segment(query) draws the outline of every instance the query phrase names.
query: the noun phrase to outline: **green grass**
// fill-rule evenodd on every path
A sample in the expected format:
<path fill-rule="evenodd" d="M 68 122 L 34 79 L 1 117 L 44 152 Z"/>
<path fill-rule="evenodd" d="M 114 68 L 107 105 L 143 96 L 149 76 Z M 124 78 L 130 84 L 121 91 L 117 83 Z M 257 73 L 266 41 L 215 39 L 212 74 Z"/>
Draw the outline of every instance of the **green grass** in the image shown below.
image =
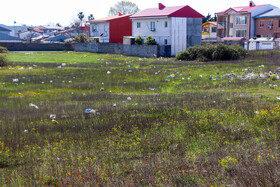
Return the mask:
<path fill-rule="evenodd" d="M 269 78 L 255 76 L 251 79 L 240 78 L 251 73 L 266 73 L 270 71 L 278 73 L 279 62 L 279 53 L 256 53 L 241 61 L 211 62 L 206 63 L 177 61 L 173 59 L 141 58 L 116 55 L 70 52 L 25 52 L 7 53 L 10 65 L 0 68 L 0 184 L 12 186 L 135 186 L 279 186 L 279 156 L 279 123 L 280 116 L 279 95 L 279 80 L 274 81 Z M 98 115 L 88 115 L 83 112 L 88 108 L 95 109 Z M 50 114 L 56 114 L 55 122 L 49 118 Z M 30 103 L 40 108 L 31 107 Z M 17 78 L 20 82 L 12 82 Z M 66 66 L 59 67 L 65 62 Z M 174 78 L 168 76 L 174 74 Z"/>

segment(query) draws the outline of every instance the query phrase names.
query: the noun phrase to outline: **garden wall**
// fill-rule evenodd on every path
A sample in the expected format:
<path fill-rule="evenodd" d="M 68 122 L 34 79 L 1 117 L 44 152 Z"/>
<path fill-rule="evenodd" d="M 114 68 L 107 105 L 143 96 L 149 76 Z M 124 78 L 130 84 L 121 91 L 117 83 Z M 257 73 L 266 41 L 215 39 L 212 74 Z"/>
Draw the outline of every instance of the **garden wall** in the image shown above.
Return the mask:
<path fill-rule="evenodd" d="M 161 56 L 163 57 L 167 57 L 171 56 L 171 46 L 167 46 L 149 45 L 125 45 L 117 43 L 78 43 L 76 44 L 75 45 L 75 51 L 84 52 L 102 53 L 115 54 L 121 54 L 130 56 L 149 57 L 157 57 Z"/>
<path fill-rule="evenodd" d="M 45 44 L 39 43 L 0 43 L 0 46 L 6 47 L 9 51 L 73 51 L 74 49 L 74 45 L 70 44 L 66 44 L 62 43 L 63 44 L 57 43 L 49 43 Z"/>

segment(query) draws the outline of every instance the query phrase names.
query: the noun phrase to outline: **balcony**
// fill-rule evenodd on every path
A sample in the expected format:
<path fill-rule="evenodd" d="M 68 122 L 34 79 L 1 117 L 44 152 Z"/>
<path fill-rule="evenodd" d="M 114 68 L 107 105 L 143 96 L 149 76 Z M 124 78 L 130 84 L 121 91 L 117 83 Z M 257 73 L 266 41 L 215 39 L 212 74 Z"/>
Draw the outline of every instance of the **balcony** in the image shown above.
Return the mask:
<path fill-rule="evenodd" d="M 225 29 L 226 27 L 226 22 L 218 22 L 217 27 L 217 29 Z"/>

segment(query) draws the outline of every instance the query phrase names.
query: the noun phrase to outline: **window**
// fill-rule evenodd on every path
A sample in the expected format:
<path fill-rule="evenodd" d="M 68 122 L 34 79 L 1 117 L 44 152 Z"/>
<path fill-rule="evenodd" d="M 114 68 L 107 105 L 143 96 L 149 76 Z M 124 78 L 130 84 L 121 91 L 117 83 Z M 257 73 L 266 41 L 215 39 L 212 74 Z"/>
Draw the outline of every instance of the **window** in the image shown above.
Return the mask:
<path fill-rule="evenodd" d="M 246 38 L 246 31 L 248 30 L 236 30 L 236 37 L 242 37 Z"/>
<path fill-rule="evenodd" d="M 264 20 L 260 20 L 259 23 L 259 27 L 262 28 L 264 27 Z"/>
<path fill-rule="evenodd" d="M 141 23 L 139 22 L 137 22 L 137 28 L 141 28 Z"/>
<path fill-rule="evenodd" d="M 229 23 L 229 28 L 233 28 L 233 23 Z"/>
<path fill-rule="evenodd" d="M 166 38 L 164 41 L 165 46 L 166 45 L 168 44 L 168 40 Z"/>
<path fill-rule="evenodd" d="M 207 26 L 203 28 L 203 32 L 205 33 L 209 33 L 209 27 Z"/>
<path fill-rule="evenodd" d="M 165 22 L 165 28 L 169 27 L 168 26 L 168 22 L 166 20 Z"/>
<path fill-rule="evenodd" d="M 212 33 L 216 33 L 217 31 L 217 27 L 212 27 Z"/>
<path fill-rule="evenodd" d="M 272 19 L 269 20 L 269 25 L 273 27 L 274 25 L 274 20 Z"/>
<path fill-rule="evenodd" d="M 155 22 L 151 22 L 151 31 L 155 31 Z"/>
<path fill-rule="evenodd" d="M 247 23 L 247 16 L 237 16 L 236 19 L 236 25 L 246 25 Z"/>
<path fill-rule="evenodd" d="M 280 18 L 278 22 L 278 27 L 280 27 Z"/>

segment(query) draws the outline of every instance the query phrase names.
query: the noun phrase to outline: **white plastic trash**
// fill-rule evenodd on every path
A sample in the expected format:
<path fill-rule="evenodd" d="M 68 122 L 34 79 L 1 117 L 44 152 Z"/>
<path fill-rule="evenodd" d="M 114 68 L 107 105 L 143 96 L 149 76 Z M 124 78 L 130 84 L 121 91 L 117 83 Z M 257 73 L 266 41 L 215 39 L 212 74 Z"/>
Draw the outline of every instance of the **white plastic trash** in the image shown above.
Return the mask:
<path fill-rule="evenodd" d="M 37 105 L 30 103 L 29 104 L 30 107 L 35 107 L 33 108 L 39 109 L 39 107 Z"/>

